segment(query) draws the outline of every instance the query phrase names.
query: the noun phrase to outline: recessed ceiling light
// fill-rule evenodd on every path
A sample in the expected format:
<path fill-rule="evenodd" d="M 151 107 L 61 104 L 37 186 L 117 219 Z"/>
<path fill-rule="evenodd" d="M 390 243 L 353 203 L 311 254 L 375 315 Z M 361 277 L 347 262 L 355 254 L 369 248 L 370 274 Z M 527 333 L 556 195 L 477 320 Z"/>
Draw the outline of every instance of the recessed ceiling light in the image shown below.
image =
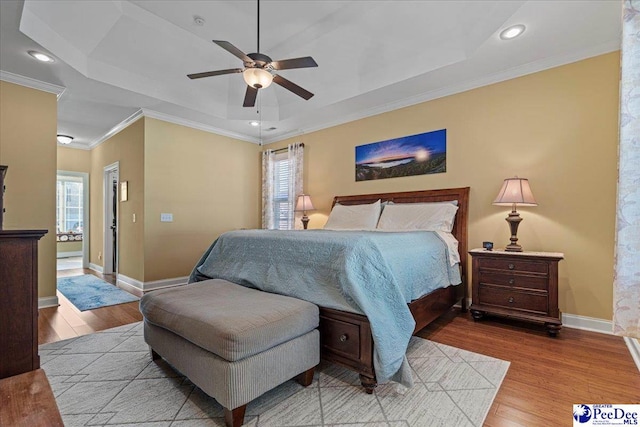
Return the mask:
<path fill-rule="evenodd" d="M 27 52 L 29 53 L 28 54 L 34 58 L 42 62 L 54 62 L 53 58 L 43 53 L 36 51 L 31 50 Z"/>
<path fill-rule="evenodd" d="M 525 26 L 521 24 L 517 24 L 519 25 L 514 25 L 503 30 L 500 34 L 500 38 L 504 40 L 507 40 L 515 38 L 522 34 L 525 30 Z"/>
<path fill-rule="evenodd" d="M 260 123 L 257 121 L 252 121 L 248 123 L 250 124 L 250 125 L 255 127 L 259 126 Z"/>
<path fill-rule="evenodd" d="M 69 144 L 73 141 L 74 138 L 72 137 L 71 136 L 58 134 L 57 137 L 57 142 L 64 145 Z"/>

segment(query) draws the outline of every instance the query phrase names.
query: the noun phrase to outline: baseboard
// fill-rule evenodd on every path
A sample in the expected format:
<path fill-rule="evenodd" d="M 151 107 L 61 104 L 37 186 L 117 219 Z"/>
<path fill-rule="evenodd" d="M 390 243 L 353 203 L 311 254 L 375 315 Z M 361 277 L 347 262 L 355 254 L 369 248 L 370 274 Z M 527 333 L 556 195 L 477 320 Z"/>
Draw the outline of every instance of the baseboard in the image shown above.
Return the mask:
<path fill-rule="evenodd" d="M 72 252 L 59 252 L 57 253 L 57 257 L 58 259 L 63 258 L 75 257 L 79 257 L 83 256 L 83 255 L 82 251 L 74 251 Z"/>
<path fill-rule="evenodd" d="M 179 277 L 175 278 L 158 280 L 154 281 L 144 282 L 144 291 L 156 290 L 162 288 L 178 286 L 187 284 L 189 277 L 185 276 L 183 277 Z"/>
<path fill-rule="evenodd" d="M 626 337 L 624 339 L 628 347 L 632 357 L 639 371 L 640 371 L 640 340 L 632 338 Z"/>
<path fill-rule="evenodd" d="M 562 313 L 562 326 L 565 327 L 578 329 L 612 335 L 613 328 L 612 321 L 584 316 Z"/>
<path fill-rule="evenodd" d="M 99 265 L 93 263 L 89 263 L 89 269 L 90 269 L 97 272 L 101 274 L 103 273 L 103 267 Z"/>
<path fill-rule="evenodd" d="M 59 306 L 59 301 L 57 296 L 52 296 L 50 297 L 39 297 L 38 300 L 38 309 L 50 307 L 55 307 Z"/>
<path fill-rule="evenodd" d="M 117 275 L 118 286 L 132 291 L 143 292 L 169 287 L 172 287 L 186 284 L 188 280 L 188 276 L 145 282 L 134 279 L 122 274 Z"/>

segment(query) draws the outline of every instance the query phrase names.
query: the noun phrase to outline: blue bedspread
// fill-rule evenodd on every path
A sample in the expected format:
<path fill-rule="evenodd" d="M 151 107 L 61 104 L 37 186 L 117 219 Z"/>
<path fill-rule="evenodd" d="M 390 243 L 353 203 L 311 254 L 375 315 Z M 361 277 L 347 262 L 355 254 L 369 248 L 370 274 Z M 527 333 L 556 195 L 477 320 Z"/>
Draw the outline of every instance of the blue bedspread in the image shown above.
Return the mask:
<path fill-rule="evenodd" d="M 458 266 L 450 266 L 446 245 L 434 232 L 387 233 L 381 232 L 313 230 L 298 231 L 241 230 L 226 233 L 220 236 L 205 253 L 192 272 L 189 282 L 218 278 L 249 287 L 303 299 L 324 307 L 365 314 L 370 321 L 374 343 L 374 365 L 378 383 L 394 380 L 411 386 L 411 375 L 405 357 L 406 349 L 415 325 L 407 303 L 437 288 L 444 287 L 461 282 Z"/>

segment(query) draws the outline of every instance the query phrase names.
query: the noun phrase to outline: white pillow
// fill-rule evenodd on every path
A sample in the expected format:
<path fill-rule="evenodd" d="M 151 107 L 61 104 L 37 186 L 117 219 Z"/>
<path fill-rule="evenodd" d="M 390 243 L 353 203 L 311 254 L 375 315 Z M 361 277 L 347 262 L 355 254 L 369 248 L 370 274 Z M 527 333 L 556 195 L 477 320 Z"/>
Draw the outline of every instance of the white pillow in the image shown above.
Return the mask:
<path fill-rule="evenodd" d="M 377 226 L 378 230 L 395 231 L 406 231 L 415 230 L 436 231 L 451 232 L 453 228 L 454 220 L 458 207 L 452 203 L 448 202 L 435 202 L 433 203 L 407 203 L 395 204 L 386 206 L 381 216 Z"/>
<path fill-rule="evenodd" d="M 380 217 L 381 209 L 381 202 L 379 200 L 371 204 L 347 205 L 335 204 L 323 229 L 336 230 L 374 230 Z"/>

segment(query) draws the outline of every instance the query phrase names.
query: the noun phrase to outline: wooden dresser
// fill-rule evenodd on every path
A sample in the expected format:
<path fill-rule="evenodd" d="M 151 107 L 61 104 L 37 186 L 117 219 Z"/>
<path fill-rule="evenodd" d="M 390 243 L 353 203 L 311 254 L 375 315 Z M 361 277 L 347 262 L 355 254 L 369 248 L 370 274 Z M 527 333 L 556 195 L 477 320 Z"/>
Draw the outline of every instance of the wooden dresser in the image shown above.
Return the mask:
<path fill-rule="evenodd" d="M 37 256 L 38 240 L 46 234 L 47 230 L 0 230 L 0 304 L 0 379 L 40 368 L 38 349 L 38 270 Z"/>
<path fill-rule="evenodd" d="M 474 319 L 479 320 L 486 314 L 492 314 L 521 319 L 521 320 L 544 323 L 550 336 L 556 336 L 562 325 L 560 311 L 558 307 L 558 264 L 565 256 L 561 253 L 539 252 L 519 252 L 489 251 L 482 249 L 474 249 L 469 252 L 472 257 L 472 304 L 470 308 Z"/>

